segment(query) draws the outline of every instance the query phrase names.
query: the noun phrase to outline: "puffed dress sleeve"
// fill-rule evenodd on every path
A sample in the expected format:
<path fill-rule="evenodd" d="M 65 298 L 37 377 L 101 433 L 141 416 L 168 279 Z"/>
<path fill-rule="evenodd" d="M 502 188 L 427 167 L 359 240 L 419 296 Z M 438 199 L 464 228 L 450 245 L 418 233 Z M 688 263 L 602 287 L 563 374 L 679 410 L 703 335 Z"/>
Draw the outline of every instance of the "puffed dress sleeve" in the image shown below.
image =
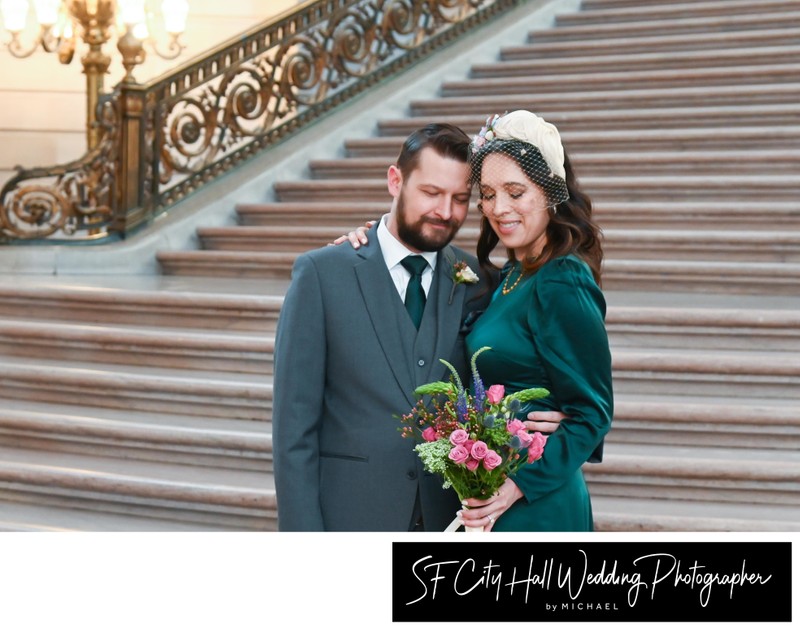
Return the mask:
<path fill-rule="evenodd" d="M 611 355 L 604 321 L 606 309 L 605 300 L 587 265 L 578 259 L 566 257 L 546 265 L 537 273 L 530 291 L 528 322 L 540 360 L 549 380 L 554 407 L 567 416 L 556 431 L 548 437 L 542 458 L 523 467 L 513 478 L 527 501 L 536 500 L 562 485 L 587 461 L 609 431 L 613 414 L 613 397 Z"/>

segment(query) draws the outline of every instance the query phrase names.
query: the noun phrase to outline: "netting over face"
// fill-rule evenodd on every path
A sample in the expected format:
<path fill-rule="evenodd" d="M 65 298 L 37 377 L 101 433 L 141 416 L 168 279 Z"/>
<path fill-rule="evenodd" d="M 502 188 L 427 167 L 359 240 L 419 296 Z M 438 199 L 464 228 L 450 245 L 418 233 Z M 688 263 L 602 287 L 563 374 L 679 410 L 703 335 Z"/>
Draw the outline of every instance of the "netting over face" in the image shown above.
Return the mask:
<path fill-rule="evenodd" d="M 472 183 L 480 186 L 485 176 L 484 163 L 487 156 L 498 153 L 511 158 L 521 169 L 527 178 L 541 189 L 550 207 L 555 206 L 570 198 L 565 179 L 564 156 L 563 149 L 557 129 L 534 114 L 521 110 L 500 117 L 496 116 L 487 120 L 487 125 L 472 139 L 470 164 Z"/>

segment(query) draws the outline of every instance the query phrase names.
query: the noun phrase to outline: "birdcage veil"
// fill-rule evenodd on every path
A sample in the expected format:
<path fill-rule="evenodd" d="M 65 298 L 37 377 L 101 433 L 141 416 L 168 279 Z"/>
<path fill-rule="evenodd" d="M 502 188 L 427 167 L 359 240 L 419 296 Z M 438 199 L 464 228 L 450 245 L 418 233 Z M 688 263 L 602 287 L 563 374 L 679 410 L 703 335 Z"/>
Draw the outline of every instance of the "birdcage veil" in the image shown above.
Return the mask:
<path fill-rule="evenodd" d="M 559 133 L 556 127 L 533 113 L 525 110 L 519 110 L 501 115 L 496 115 L 488 118 L 484 127 L 472 138 L 470 163 L 472 183 L 479 184 L 485 158 L 489 155 L 499 153 L 508 156 L 516 162 L 531 180 L 544 192 L 549 206 L 555 206 L 569 199 L 564 162 L 564 152 Z"/>

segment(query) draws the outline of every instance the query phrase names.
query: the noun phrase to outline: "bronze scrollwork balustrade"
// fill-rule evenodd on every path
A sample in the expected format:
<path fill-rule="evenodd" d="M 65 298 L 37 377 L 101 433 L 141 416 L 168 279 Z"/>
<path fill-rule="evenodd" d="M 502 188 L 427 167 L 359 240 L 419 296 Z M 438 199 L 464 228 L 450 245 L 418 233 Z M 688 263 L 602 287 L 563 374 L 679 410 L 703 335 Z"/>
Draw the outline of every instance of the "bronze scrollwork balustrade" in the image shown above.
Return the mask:
<path fill-rule="evenodd" d="M 145 86 L 124 82 L 100 102 L 98 115 L 103 133 L 97 148 L 76 162 L 47 169 L 20 170 L 0 191 L 0 237 L 7 242 L 19 240 L 86 240 L 125 235 L 197 189 L 336 106 L 474 26 L 516 4 L 518 0 L 326 0 L 306 3 L 288 16 L 262 26 Z"/>

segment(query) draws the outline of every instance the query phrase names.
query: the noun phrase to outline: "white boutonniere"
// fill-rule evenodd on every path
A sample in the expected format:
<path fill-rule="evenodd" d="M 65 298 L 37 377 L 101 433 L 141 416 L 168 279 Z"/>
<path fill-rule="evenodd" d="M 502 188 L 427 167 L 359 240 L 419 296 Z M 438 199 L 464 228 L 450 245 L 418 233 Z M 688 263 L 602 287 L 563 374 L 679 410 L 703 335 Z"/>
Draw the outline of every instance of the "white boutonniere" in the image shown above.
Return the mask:
<path fill-rule="evenodd" d="M 453 284 L 448 304 L 451 304 L 454 296 L 455 289 L 458 284 L 473 284 L 479 282 L 479 276 L 469 267 L 465 261 L 458 261 L 453 264 L 452 275 Z"/>

